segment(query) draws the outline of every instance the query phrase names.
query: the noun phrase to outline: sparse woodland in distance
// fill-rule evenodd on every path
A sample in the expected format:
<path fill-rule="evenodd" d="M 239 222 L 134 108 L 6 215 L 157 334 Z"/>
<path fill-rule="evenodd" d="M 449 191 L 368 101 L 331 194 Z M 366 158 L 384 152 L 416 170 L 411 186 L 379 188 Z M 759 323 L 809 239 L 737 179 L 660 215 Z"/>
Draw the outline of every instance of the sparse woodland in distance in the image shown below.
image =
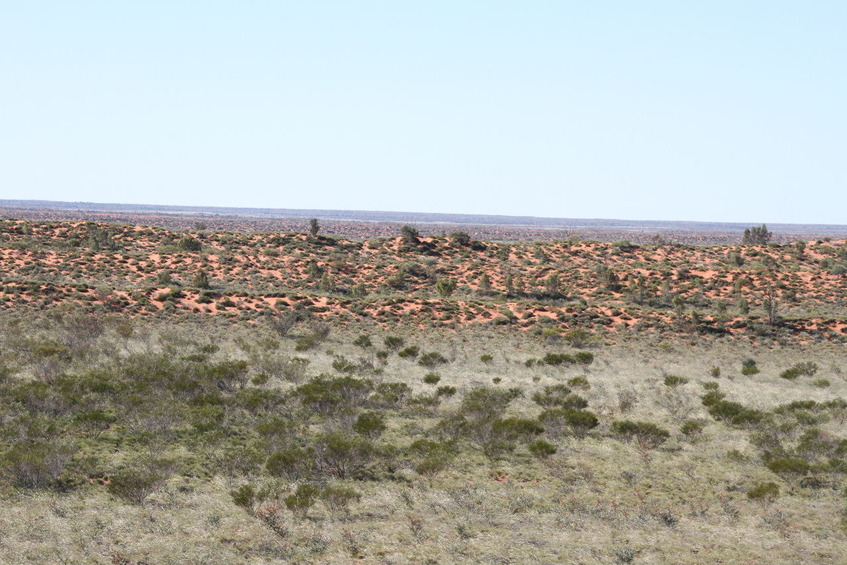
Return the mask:
<path fill-rule="evenodd" d="M 139 224 L 5 219 L 0 228 L 0 564 L 95 563 L 124 565 L 322 563 L 404 564 L 473 563 L 838 563 L 847 552 L 847 241 L 840 239 L 776 242 L 765 225 L 739 233 L 737 244 L 689 245 L 658 237 L 646 244 L 622 240 L 482 241 L 461 230 L 425 237 L 413 226 L 396 226 L 396 236 L 365 239 L 323 235 L 319 220 L 304 221 L 301 232 L 216 232 L 200 221 L 186 231 Z"/>

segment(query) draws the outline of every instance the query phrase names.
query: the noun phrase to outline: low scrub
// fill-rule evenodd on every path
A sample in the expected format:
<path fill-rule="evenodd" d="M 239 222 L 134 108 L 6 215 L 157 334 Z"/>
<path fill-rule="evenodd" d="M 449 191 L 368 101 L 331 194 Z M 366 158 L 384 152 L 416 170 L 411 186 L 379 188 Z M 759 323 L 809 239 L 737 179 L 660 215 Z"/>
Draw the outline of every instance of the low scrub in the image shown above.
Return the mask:
<path fill-rule="evenodd" d="M 627 440 L 634 440 L 640 443 L 644 443 L 653 447 L 657 447 L 666 441 L 670 436 L 670 432 L 653 423 L 625 420 L 621 421 L 614 421 L 611 426 L 613 433 Z"/>

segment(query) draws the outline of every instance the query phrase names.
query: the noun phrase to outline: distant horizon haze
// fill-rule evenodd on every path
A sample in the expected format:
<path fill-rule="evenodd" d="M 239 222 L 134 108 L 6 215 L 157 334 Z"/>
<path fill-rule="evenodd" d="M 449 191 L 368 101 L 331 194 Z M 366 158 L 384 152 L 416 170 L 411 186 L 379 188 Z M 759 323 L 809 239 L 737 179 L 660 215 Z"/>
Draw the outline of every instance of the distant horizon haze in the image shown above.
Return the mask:
<path fill-rule="evenodd" d="M 660 228 L 689 230 L 716 229 L 739 230 L 764 224 L 776 231 L 819 227 L 831 228 L 833 234 L 847 234 L 847 224 L 815 224 L 776 222 L 736 222 L 616 218 L 577 218 L 496 214 L 475 214 L 389 210 L 297 209 L 262 207 L 181 205 L 107 202 L 0 199 L 0 209 L 40 209 L 56 211 L 79 211 L 129 213 L 135 212 L 144 214 L 159 213 L 204 217 L 227 216 L 250 218 L 316 218 L 326 220 L 372 221 L 417 224 L 465 224 L 531 226 L 558 229 L 604 226 L 624 229 L 628 227 L 642 229 Z"/>

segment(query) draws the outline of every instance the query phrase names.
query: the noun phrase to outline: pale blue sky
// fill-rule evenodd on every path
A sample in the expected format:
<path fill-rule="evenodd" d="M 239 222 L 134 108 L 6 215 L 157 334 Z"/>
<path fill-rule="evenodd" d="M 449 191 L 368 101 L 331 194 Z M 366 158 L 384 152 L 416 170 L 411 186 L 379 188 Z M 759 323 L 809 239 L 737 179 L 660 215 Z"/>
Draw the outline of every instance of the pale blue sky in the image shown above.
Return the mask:
<path fill-rule="evenodd" d="M 847 223 L 847 2 L 499 1 L 356 2 L 88 1 L 0 1 L 0 198 L 161 204 L 502 214 L 589 218 L 817 223 Z"/>

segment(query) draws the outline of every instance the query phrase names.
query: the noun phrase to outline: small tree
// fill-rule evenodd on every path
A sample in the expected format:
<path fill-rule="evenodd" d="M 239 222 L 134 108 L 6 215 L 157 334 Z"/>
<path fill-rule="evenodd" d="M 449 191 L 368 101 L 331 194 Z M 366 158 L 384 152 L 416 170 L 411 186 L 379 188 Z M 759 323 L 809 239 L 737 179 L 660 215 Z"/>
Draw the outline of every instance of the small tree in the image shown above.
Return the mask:
<path fill-rule="evenodd" d="M 307 483 L 298 485 L 294 493 L 284 499 L 285 506 L 296 516 L 301 518 L 305 518 L 309 510 L 317 501 L 321 491 L 318 487 Z"/>
<path fill-rule="evenodd" d="M 309 232 L 312 237 L 316 237 L 321 229 L 318 221 L 315 217 L 309 220 Z"/>
<path fill-rule="evenodd" d="M 418 231 L 414 228 L 408 225 L 404 225 L 401 229 L 401 235 L 403 239 L 404 244 L 408 246 L 414 246 L 418 244 L 420 235 Z"/>
<path fill-rule="evenodd" d="M 471 239 L 470 235 L 465 232 L 458 231 L 450 233 L 450 238 L 458 245 L 462 246 L 466 246 L 471 243 Z"/>
<path fill-rule="evenodd" d="M 192 252 L 197 252 L 202 249 L 202 245 L 200 241 L 190 236 L 184 236 L 178 242 L 177 246 L 181 251 Z"/>
<path fill-rule="evenodd" d="M 204 270 L 199 270 L 193 279 L 192 286 L 199 289 L 210 289 L 210 283 L 208 273 Z"/>
<path fill-rule="evenodd" d="M 492 289 L 490 277 L 487 273 L 483 273 L 479 280 L 477 291 L 477 293 L 483 296 L 490 294 Z"/>
<path fill-rule="evenodd" d="M 779 322 L 779 301 L 777 297 L 776 292 L 773 287 L 768 287 L 762 300 L 762 306 L 765 312 L 767 319 L 768 325 L 777 325 Z"/>
<path fill-rule="evenodd" d="M 769 232 L 765 224 L 758 227 L 756 226 L 745 229 L 742 241 L 742 244 L 747 245 L 767 245 L 770 241 L 773 234 Z"/>
<path fill-rule="evenodd" d="M 553 297 L 558 297 L 560 294 L 560 279 L 559 274 L 554 272 L 546 279 L 544 283 L 546 292 L 548 296 Z"/>
<path fill-rule="evenodd" d="M 437 281 L 436 286 L 435 284 L 436 291 L 441 298 L 449 298 L 455 290 L 457 286 L 456 282 L 452 279 L 442 279 Z"/>

